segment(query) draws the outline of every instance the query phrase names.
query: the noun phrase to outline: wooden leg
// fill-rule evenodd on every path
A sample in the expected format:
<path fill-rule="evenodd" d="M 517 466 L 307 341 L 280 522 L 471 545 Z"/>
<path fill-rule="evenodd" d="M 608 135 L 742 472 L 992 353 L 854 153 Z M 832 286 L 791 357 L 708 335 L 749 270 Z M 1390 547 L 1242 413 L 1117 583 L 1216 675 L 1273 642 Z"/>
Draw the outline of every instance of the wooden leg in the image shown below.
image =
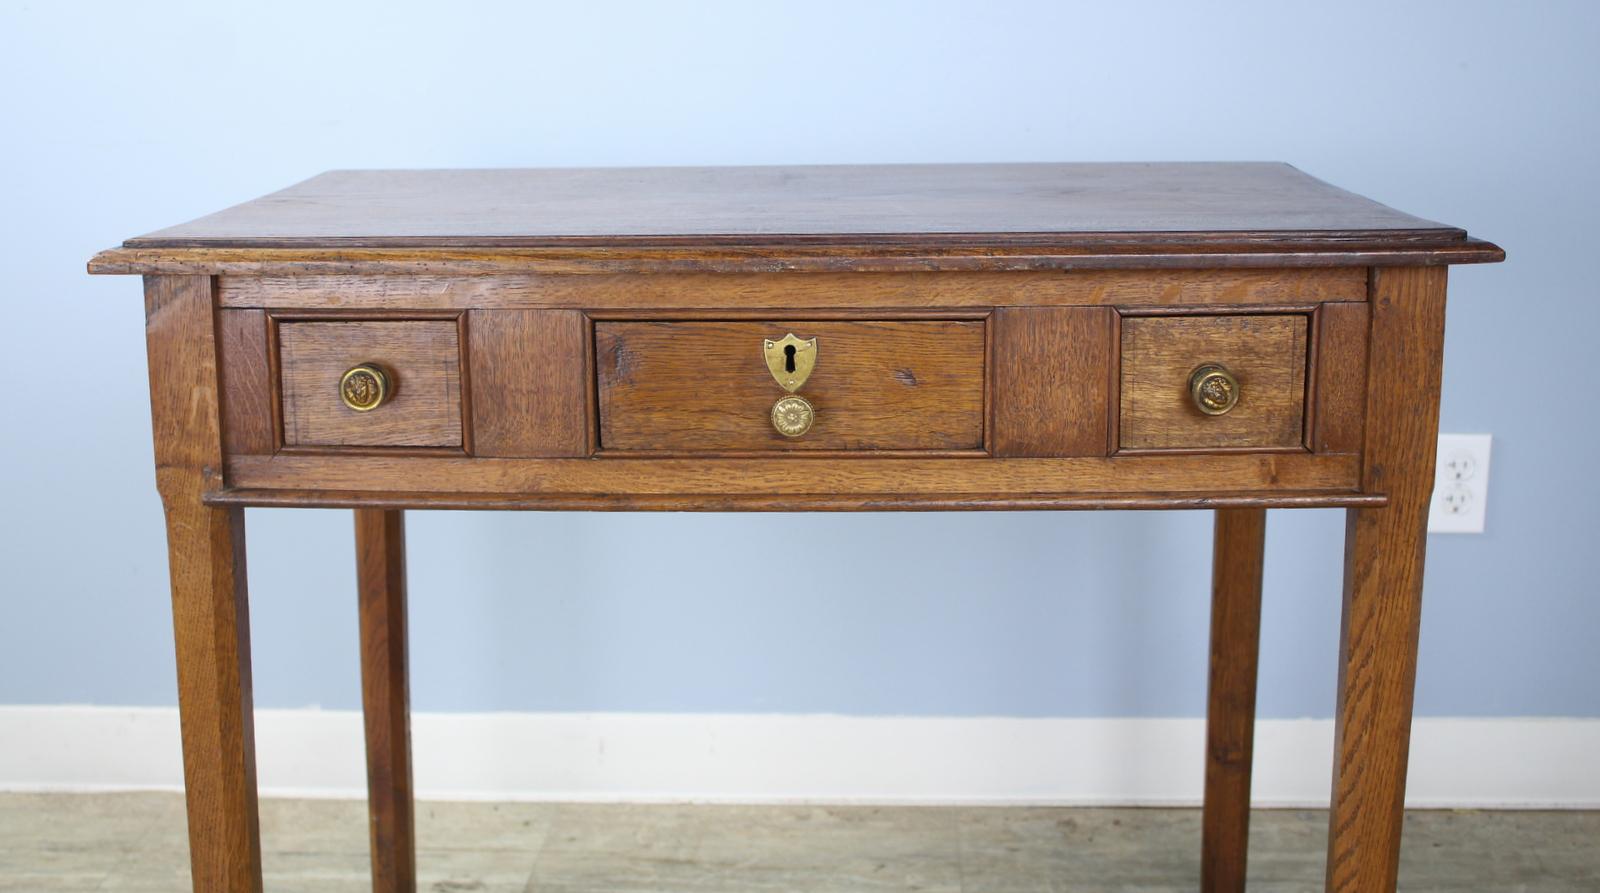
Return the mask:
<path fill-rule="evenodd" d="M 156 276 L 146 278 L 147 335 L 158 490 L 164 505 L 169 554 L 188 823 L 193 886 L 197 893 L 260 893 L 262 886 L 254 749 L 243 509 L 207 507 L 202 494 L 220 484 L 221 450 L 210 277 Z"/>
<path fill-rule="evenodd" d="M 1242 893 L 1245 889 L 1263 560 L 1266 513 L 1264 509 L 1225 509 L 1216 511 L 1207 720 L 1207 747 L 1203 820 L 1201 889 L 1206 893 Z"/>
<path fill-rule="evenodd" d="M 1341 893 L 1390 893 L 1396 888 L 1416 665 L 1427 513 L 1434 473 L 1445 300 L 1445 268 L 1378 269 L 1373 279 L 1367 427 L 1365 438 L 1363 487 L 1389 496 L 1387 507 L 1348 510 L 1332 798 L 1326 887 Z"/>
<path fill-rule="evenodd" d="M 413 893 L 416 889 L 414 816 L 409 721 L 404 524 L 402 511 L 355 510 L 355 523 L 358 569 L 361 658 L 369 798 L 370 840 L 374 893 Z"/>

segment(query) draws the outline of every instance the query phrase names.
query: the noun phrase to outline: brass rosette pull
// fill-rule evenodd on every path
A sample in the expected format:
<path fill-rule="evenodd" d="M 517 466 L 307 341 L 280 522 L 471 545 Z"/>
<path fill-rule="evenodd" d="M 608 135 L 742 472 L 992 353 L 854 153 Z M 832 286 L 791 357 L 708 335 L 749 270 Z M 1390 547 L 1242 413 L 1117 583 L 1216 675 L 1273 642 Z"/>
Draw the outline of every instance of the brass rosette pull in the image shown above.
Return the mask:
<path fill-rule="evenodd" d="M 811 427 L 814 420 L 814 410 L 810 402 L 796 395 L 790 395 L 779 399 L 771 408 L 771 418 L 774 428 L 785 437 L 796 438 L 805 434 Z"/>

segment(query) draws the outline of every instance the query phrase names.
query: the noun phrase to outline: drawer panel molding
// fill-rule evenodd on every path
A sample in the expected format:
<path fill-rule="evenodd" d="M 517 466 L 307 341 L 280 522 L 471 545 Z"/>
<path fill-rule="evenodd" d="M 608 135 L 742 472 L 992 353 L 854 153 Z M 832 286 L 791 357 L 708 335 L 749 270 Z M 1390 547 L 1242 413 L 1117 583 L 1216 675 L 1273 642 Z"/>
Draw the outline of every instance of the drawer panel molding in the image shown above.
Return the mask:
<path fill-rule="evenodd" d="M 738 452 L 875 451 L 978 451 L 984 447 L 985 329 L 984 321 L 799 321 L 760 322 L 602 321 L 595 323 L 600 439 L 602 451 Z M 790 335 L 817 342 L 815 366 L 797 395 L 813 407 L 809 430 L 798 436 L 786 436 L 774 428 L 773 404 L 789 395 L 768 367 L 763 344 Z"/>
<path fill-rule="evenodd" d="M 1305 408 L 1309 315 L 1298 313 L 1277 314 L 1125 317 L 1121 322 L 1121 358 L 1119 444 L 1122 451 L 1163 450 L 1305 450 Z"/>
<path fill-rule="evenodd" d="M 463 448 L 464 442 L 462 415 L 461 350 L 459 322 L 454 319 L 421 320 L 281 320 L 276 323 L 283 444 L 285 448 L 380 447 Z M 368 412 L 352 409 L 341 395 L 341 381 L 351 369 L 369 363 L 384 370 L 389 390 L 382 404 Z"/>

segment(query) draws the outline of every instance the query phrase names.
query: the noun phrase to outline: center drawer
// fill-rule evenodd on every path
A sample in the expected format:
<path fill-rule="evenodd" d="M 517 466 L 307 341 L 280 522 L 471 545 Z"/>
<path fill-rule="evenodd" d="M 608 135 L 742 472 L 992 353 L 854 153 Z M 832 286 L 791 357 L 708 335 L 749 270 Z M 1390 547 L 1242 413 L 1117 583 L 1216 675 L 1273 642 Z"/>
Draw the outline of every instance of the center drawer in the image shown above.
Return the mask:
<path fill-rule="evenodd" d="M 596 322 L 595 333 L 601 446 L 604 450 L 698 452 L 753 450 L 975 450 L 983 448 L 985 331 L 983 321 L 929 320 L 863 321 L 802 321 L 748 321 Z M 809 366 L 809 375 L 791 392 L 779 381 L 779 374 L 792 381 Z M 810 407 L 809 417 L 800 404 L 790 400 L 774 418 L 774 404 L 793 395 Z M 792 430 L 808 422 L 809 428 L 798 434 L 779 433 L 779 423 Z"/>

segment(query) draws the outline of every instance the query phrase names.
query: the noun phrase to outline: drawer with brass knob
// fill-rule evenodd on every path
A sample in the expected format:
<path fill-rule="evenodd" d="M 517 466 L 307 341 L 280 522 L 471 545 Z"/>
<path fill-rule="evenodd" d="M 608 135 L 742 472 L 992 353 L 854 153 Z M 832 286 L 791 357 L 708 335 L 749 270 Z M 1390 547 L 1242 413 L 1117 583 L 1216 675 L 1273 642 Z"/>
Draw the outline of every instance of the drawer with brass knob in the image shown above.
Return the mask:
<path fill-rule="evenodd" d="M 426 320 L 281 320 L 276 324 L 283 442 L 284 447 L 461 447 L 463 443 L 460 336 L 456 319 Z"/>
<path fill-rule="evenodd" d="M 1117 440 L 1120 451 L 1203 449 L 1304 449 L 1309 316 L 1301 313 L 1186 316 L 1129 316 L 1121 321 L 1120 414 Z"/>
<path fill-rule="evenodd" d="M 873 451 L 978 451 L 984 447 L 985 323 L 981 320 L 778 320 L 768 321 L 596 321 L 594 330 L 600 445 L 603 451 L 716 452 L 850 450 Z"/>

